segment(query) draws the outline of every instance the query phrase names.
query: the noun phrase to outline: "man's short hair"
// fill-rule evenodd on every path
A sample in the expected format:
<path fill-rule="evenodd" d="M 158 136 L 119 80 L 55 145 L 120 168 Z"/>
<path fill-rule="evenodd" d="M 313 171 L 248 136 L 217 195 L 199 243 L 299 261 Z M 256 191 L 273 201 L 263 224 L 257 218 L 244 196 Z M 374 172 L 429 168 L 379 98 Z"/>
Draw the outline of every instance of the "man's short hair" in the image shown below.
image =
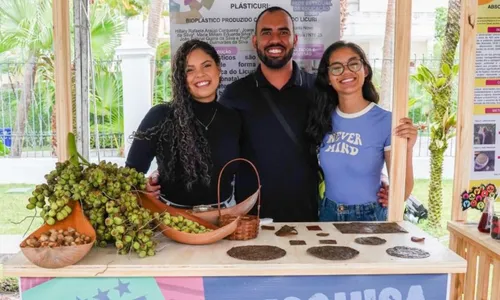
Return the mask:
<path fill-rule="evenodd" d="M 281 7 L 277 6 L 271 6 L 273 7 L 269 7 L 260 13 L 257 18 L 255 24 L 255 34 L 257 34 L 257 25 L 260 20 L 261 17 L 267 12 L 271 13 L 279 11 L 282 11 L 286 13 L 290 18 L 292 22 L 292 29 L 293 33 L 295 31 L 294 27 L 294 23 L 293 18 L 289 12 L 285 9 Z"/>

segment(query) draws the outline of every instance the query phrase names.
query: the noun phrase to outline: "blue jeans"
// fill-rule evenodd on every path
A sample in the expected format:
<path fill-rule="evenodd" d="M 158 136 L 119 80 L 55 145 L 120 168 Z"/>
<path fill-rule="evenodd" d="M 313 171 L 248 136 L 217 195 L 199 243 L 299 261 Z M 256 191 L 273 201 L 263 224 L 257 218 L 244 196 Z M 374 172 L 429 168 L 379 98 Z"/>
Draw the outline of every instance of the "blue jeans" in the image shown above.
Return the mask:
<path fill-rule="evenodd" d="M 322 201 L 319 212 L 319 220 L 322 222 L 334 222 L 357 221 L 387 221 L 387 208 L 375 202 L 359 205 L 343 205 L 324 197 Z"/>

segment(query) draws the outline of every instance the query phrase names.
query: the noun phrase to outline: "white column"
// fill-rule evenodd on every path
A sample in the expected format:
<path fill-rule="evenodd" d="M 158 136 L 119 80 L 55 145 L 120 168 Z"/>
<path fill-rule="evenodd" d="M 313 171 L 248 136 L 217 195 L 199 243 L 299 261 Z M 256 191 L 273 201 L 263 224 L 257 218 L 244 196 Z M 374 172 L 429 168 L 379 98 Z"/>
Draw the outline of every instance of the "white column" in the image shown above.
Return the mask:
<path fill-rule="evenodd" d="M 132 36 L 128 35 L 123 38 L 122 43 L 116 50 L 116 54 L 121 60 L 121 64 L 123 83 L 123 101 L 124 123 L 124 139 L 125 143 L 124 154 L 126 158 L 131 145 L 130 135 L 137 129 L 140 123 L 152 105 L 152 80 L 151 71 L 152 59 L 154 56 L 154 49 L 148 45 L 145 39 L 139 36 Z"/>

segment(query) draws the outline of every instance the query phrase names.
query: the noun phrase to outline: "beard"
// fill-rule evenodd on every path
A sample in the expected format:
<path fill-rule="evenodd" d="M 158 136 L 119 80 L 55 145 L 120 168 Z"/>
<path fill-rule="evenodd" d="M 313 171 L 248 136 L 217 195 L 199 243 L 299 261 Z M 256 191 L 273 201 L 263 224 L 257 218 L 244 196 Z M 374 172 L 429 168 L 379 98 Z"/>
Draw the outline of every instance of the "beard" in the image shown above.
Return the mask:
<path fill-rule="evenodd" d="M 257 54 L 260 60 L 263 64 L 269 68 L 274 69 L 279 69 L 283 67 L 291 60 L 293 56 L 294 49 L 293 47 L 285 53 L 285 56 L 281 58 L 276 58 L 270 57 L 266 55 L 265 50 L 271 47 L 282 46 L 280 45 L 271 45 L 267 47 L 264 51 L 260 50 L 256 44 Z M 284 47 L 281 48 L 285 49 Z"/>

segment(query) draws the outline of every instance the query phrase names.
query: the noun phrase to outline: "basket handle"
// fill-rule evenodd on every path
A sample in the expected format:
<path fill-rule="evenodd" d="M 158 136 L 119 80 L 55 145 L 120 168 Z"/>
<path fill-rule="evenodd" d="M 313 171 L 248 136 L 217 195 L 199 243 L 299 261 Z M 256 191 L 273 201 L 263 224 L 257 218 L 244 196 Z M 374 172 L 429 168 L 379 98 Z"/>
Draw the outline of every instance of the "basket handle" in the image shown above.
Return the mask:
<path fill-rule="evenodd" d="M 258 172 L 257 169 L 253 163 L 246 159 L 242 158 L 235 158 L 226 163 L 219 173 L 217 189 L 218 206 L 219 218 L 221 217 L 220 200 L 220 183 L 223 172 L 227 166 L 236 161 L 244 161 L 248 163 L 254 170 L 257 178 L 258 186 L 258 195 L 257 217 L 260 217 L 260 205 L 261 195 L 260 190 L 261 186 L 260 181 L 260 177 Z"/>

